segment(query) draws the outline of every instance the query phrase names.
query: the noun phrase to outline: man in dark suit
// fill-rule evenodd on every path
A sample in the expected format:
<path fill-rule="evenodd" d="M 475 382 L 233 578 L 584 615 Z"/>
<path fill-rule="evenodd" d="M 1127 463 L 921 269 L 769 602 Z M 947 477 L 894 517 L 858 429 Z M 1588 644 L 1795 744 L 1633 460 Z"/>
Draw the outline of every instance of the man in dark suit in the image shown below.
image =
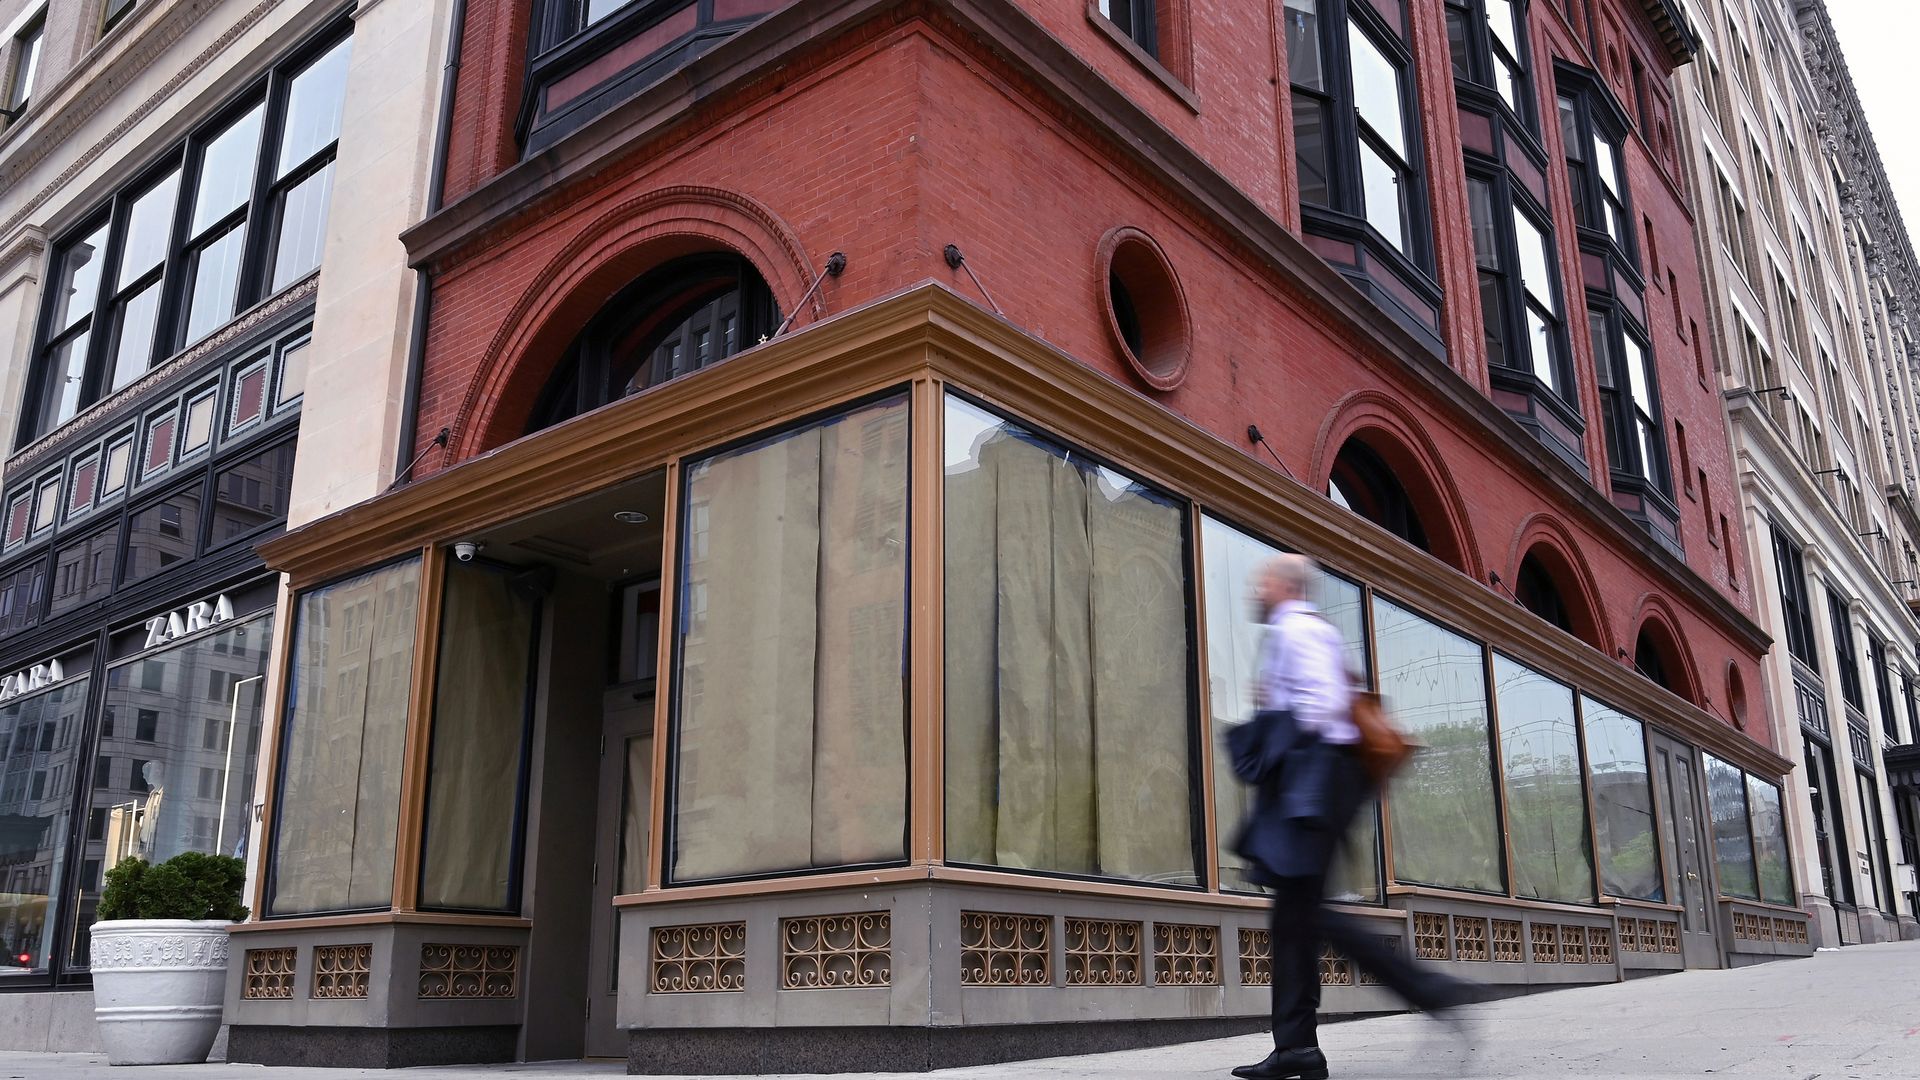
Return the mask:
<path fill-rule="evenodd" d="M 1317 1045 L 1318 957 L 1324 941 L 1414 1006 L 1433 1012 L 1464 1002 L 1468 983 L 1416 968 L 1359 920 L 1323 906 L 1328 869 L 1353 819 L 1367 803 L 1372 787 L 1355 751 L 1360 735 L 1349 714 L 1353 680 L 1346 668 L 1341 634 L 1305 597 L 1316 568 L 1305 556 L 1283 555 L 1268 561 L 1256 574 L 1252 595 L 1255 616 L 1269 627 L 1260 651 L 1254 719 L 1227 734 L 1234 770 L 1258 791 L 1236 844 L 1256 880 L 1272 888 L 1272 993 L 1274 1052 L 1264 1061 L 1232 1070 L 1246 1080 L 1326 1080 L 1328 1063 Z"/>

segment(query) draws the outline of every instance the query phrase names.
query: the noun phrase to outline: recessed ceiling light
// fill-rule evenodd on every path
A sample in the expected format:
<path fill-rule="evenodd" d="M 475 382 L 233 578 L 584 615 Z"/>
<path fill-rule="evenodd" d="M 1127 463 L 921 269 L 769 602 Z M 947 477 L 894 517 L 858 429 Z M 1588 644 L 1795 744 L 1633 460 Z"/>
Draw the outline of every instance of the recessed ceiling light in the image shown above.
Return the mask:
<path fill-rule="evenodd" d="M 614 512 L 613 517 L 617 522 L 630 525 L 640 525 L 648 523 L 650 519 L 649 515 L 643 512 L 630 510 Z"/>

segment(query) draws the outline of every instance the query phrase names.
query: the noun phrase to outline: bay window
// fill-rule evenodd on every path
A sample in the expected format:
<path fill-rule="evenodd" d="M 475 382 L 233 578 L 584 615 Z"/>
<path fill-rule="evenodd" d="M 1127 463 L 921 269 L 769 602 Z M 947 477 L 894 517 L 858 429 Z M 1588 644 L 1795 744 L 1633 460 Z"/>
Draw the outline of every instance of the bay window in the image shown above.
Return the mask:
<path fill-rule="evenodd" d="M 1314 247 L 1392 313 L 1407 315 L 1433 337 L 1439 296 L 1431 280 L 1432 243 L 1419 135 L 1419 113 L 1403 4 L 1386 0 L 1286 0 L 1284 12 L 1296 164 L 1305 231 L 1328 241 Z"/>
<path fill-rule="evenodd" d="M 1592 343 L 1615 502 L 1675 552 L 1679 551 L 1678 512 L 1674 505 L 1655 361 L 1645 333 L 1621 304 L 1600 293 L 1589 290 L 1589 331 Z"/>
<path fill-rule="evenodd" d="M 1558 70 L 1557 112 L 1576 219 L 1582 229 L 1611 240 L 1614 246 L 1631 264 L 1634 248 L 1623 149 L 1629 125 L 1603 84 L 1589 73 L 1563 67 Z"/>
<path fill-rule="evenodd" d="M 1570 406 L 1577 396 L 1564 344 L 1556 254 L 1546 216 L 1502 173 L 1473 171 L 1468 176 L 1469 205 L 1489 366 L 1524 375 Z M 1577 424 L 1578 415 L 1568 408 L 1569 420 Z"/>
<path fill-rule="evenodd" d="M 1525 8 L 1527 0 L 1446 0 L 1447 31 L 1455 79 L 1493 90 L 1509 112 L 1531 131 L 1534 125 L 1531 85 L 1528 75 L 1528 46 Z"/>
<path fill-rule="evenodd" d="M 24 445 L 66 423 L 80 411 L 133 382 L 181 348 L 204 338 L 256 303 L 304 279 L 320 265 L 351 42 L 343 19 L 263 76 L 233 105 L 211 118 L 53 246 L 52 272 L 18 437 Z"/>

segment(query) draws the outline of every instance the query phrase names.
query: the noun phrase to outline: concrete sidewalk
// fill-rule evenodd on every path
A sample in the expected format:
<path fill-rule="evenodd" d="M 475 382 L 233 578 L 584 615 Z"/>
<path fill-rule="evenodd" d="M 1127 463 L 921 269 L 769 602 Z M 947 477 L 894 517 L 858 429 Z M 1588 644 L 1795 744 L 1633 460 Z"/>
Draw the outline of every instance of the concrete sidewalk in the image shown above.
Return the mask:
<path fill-rule="evenodd" d="M 1326 1026 L 1321 1037 L 1336 1079 L 1445 1078 L 1536 1080 L 1555 1077 L 1600 1077 L 1642 1080 L 1731 1076 L 1793 1080 L 1913 1080 L 1920 1077 L 1920 942 L 1860 947 L 1735 971 L 1690 972 L 1601 987 L 1560 991 L 1468 1008 L 1475 1049 L 1447 1037 L 1439 1026 L 1420 1016 L 1396 1016 Z M 406 1070 L 391 1072 L 214 1065 L 112 1070 L 98 1055 L 0 1054 L 0 1080 L 131 1080 L 142 1077 L 218 1080 L 355 1080 L 408 1077 L 424 1080 L 582 1080 L 623 1075 L 620 1064 L 574 1063 Z M 1196 1080 L 1225 1077 L 1232 1066 L 1259 1059 L 1269 1048 L 1262 1036 L 1251 1036 L 1148 1050 L 963 1069 L 931 1074 L 868 1074 L 844 1080 L 904 1080 L 912 1076 L 977 1080 Z"/>

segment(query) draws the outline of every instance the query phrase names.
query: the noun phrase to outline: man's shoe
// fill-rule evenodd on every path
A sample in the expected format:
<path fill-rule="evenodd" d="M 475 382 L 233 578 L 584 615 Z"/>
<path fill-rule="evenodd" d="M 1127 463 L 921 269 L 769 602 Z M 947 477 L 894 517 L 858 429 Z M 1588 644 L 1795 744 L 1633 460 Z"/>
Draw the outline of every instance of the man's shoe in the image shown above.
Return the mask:
<path fill-rule="evenodd" d="M 1283 1050 L 1276 1050 L 1260 1063 L 1234 1068 L 1231 1073 L 1242 1080 L 1327 1080 L 1329 1075 L 1325 1056 L 1317 1046 Z"/>

